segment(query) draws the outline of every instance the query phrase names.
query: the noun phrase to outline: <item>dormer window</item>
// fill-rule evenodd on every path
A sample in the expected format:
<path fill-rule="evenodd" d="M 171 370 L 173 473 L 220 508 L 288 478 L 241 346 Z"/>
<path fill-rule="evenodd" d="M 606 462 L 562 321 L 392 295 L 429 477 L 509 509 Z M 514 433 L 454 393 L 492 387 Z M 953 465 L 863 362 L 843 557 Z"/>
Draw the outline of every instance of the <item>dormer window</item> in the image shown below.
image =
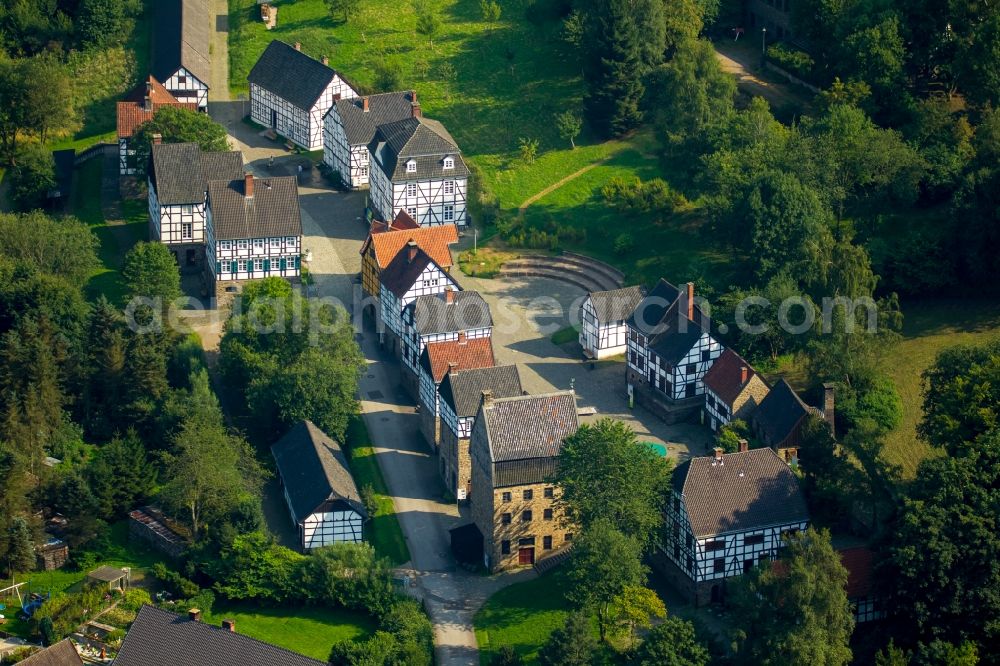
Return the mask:
<path fill-rule="evenodd" d="M 406 163 L 406 173 L 415 173 L 417 170 L 417 165 L 415 160 L 411 160 Z"/>
<path fill-rule="evenodd" d="M 450 156 L 444 158 L 443 163 L 443 169 L 454 169 L 454 158 Z"/>

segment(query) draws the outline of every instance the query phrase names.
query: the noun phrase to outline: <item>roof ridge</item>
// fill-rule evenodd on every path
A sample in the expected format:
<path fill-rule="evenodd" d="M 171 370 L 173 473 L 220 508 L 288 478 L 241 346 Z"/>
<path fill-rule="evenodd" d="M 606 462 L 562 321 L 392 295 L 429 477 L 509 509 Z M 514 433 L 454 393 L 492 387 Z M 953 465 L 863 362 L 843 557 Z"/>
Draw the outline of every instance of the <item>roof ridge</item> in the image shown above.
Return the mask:
<path fill-rule="evenodd" d="M 505 402 L 511 402 L 521 400 L 525 400 L 533 398 L 541 398 L 563 396 L 572 396 L 577 397 L 574 390 L 566 389 L 568 390 L 549 391 L 549 392 L 533 394 L 513 396 L 501 398 L 494 398 L 492 403 Z M 497 367 L 516 367 L 515 363 L 508 366 L 494 366 Z"/>

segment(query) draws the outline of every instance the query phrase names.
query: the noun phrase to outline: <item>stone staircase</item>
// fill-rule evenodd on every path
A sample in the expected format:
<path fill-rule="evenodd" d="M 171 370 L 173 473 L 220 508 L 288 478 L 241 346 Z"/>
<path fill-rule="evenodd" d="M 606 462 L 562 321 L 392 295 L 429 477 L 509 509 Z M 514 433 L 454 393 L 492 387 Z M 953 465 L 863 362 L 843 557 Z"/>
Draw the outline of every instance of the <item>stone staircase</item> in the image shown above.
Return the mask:
<path fill-rule="evenodd" d="M 622 287 L 624 283 L 624 276 L 620 271 L 602 262 L 575 253 L 565 253 L 557 256 L 541 254 L 525 254 L 505 263 L 500 272 L 500 276 L 513 278 L 534 277 L 548 278 L 570 284 L 588 292 L 613 290 Z"/>
<path fill-rule="evenodd" d="M 564 546 L 559 550 L 551 555 L 536 562 L 533 567 L 538 574 L 540 576 L 557 567 L 563 563 L 570 557 L 572 548 L 572 543 Z"/>

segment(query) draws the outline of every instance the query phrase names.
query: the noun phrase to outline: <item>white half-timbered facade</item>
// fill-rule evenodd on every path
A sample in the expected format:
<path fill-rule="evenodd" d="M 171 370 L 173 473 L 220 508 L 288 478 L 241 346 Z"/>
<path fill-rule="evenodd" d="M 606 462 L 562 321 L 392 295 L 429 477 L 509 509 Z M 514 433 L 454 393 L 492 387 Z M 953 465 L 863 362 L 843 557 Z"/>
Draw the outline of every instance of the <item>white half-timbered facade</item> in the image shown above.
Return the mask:
<path fill-rule="evenodd" d="M 271 129 L 306 150 L 318 150 L 324 147 L 324 118 L 337 100 L 356 97 L 357 93 L 338 72 L 329 67 L 327 57 L 317 60 L 301 52 L 301 46 L 298 42 L 293 46 L 274 39 L 266 48 L 248 75 L 250 94 L 251 119 Z"/>
<path fill-rule="evenodd" d="M 419 369 L 419 359 L 426 345 L 430 343 L 491 338 L 493 322 L 489 306 L 478 292 L 469 292 L 446 288 L 443 292 L 432 295 L 420 296 L 404 307 L 402 314 L 402 354 L 404 366 L 416 375 Z"/>
<path fill-rule="evenodd" d="M 151 120 L 160 109 L 169 106 L 181 107 L 194 111 L 198 108 L 193 104 L 182 104 L 151 75 L 126 95 L 116 106 L 116 120 L 119 151 L 119 176 L 130 176 L 136 174 L 136 151 L 131 144 L 134 133 L 143 124 Z"/>
<path fill-rule="evenodd" d="M 302 248 L 302 231 L 296 179 L 292 177 L 257 178 L 248 173 L 238 180 L 209 182 L 207 222 L 209 241 L 206 251 L 208 264 L 218 285 L 274 276 L 296 279 L 300 276 L 300 260 Z"/>
<path fill-rule="evenodd" d="M 440 401 L 439 386 L 448 373 L 471 369 L 494 367 L 495 361 L 491 338 L 485 337 L 470 339 L 460 332 L 457 339 L 428 343 L 420 354 L 417 371 L 417 397 L 420 408 L 421 429 L 426 441 L 434 447 L 438 447 L 440 430 Z"/>
<path fill-rule="evenodd" d="M 399 344 L 405 333 L 402 316 L 404 308 L 418 297 L 442 293 L 447 289 L 457 291 L 461 289 L 458 283 L 425 252 L 412 241 L 396 254 L 396 258 L 380 273 L 380 298 L 381 322 L 393 338 L 393 344 Z M 384 331 L 380 333 L 384 339 Z"/>
<path fill-rule="evenodd" d="M 373 139 L 378 126 L 413 116 L 413 107 L 417 102 L 416 91 L 379 94 L 335 101 L 324 118 L 323 127 L 323 137 L 324 163 L 337 174 L 344 185 L 353 189 L 365 188 L 369 185 L 370 157 L 368 144 Z"/>
<path fill-rule="evenodd" d="M 645 294 L 641 287 L 635 286 L 615 290 L 599 292 L 591 292 L 581 304 L 579 341 L 587 358 L 601 359 L 625 353 L 628 334 L 626 321 L 633 312 Z"/>
<path fill-rule="evenodd" d="M 776 558 L 783 546 L 782 537 L 788 533 L 806 529 L 809 523 L 808 509 L 794 474 L 786 463 L 769 447 L 726 454 L 717 448 L 714 456 L 693 458 L 681 464 L 674 473 L 674 481 L 667 507 L 663 534 L 658 549 L 666 564 L 664 572 L 674 585 L 698 604 L 721 602 L 725 596 L 725 580 L 748 573 L 754 566 Z"/>
<path fill-rule="evenodd" d="M 369 176 L 370 205 L 381 219 L 391 219 L 396 211 L 403 209 L 423 227 L 451 223 L 463 228 L 468 222 L 466 206 L 469 171 L 454 140 L 439 122 L 419 116 L 419 106 L 414 106 L 414 117 L 379 126 L 369 146 L 371 159 Z"/>
<path fill-rule="evenodd" d="M 203 0 L 157 0 L 154 4 L 154 18 L 156 28 L 153 32 L 152 64 L 153 74 L 173 96 L 178 102 L 194 104 L 199 110 L 207 110 L 209 85 L 211 80 L 210 45 L 214 17 L 210 16 L 208 3 Z"/>
<path fill-rule="evenodd" d="M 299 546 L 304 551 L 340 543 L 362 543 L 364 539 L 364 524 L 368 517 L 346 458 L 339 444 L 309 421 L 301 421 L 272 447 L 283 492 L 292 519 L 298 528 Z"/>

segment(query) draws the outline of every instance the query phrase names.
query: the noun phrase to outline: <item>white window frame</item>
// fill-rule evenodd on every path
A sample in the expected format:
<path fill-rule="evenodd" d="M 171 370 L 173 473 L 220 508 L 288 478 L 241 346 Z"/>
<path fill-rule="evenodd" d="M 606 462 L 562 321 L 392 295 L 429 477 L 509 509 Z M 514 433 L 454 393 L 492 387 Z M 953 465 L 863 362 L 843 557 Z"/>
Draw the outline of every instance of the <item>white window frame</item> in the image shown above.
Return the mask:
<path fill-rule="evenodd" d="M 287 247 L 293 247 L 296 245 L 297 239 L 296 237 L 286 237 L 285 242 Z"/>
<path fill-rule="evenodd" d="M 418 190 L 416 183 L 407 183 L 406 188 L 406 197 L 412 197 L 417 196 Z"/>
<path fill-rule="evenodd" d="M 358 172 L 359 172 L 359 176 L 368 176 L 369 174 L 369 167 L 366 165 L 362 165 L 364 166 L 360 166 Z"/>
<path fill-rule="evenodd" d="M 253 270 L 256 272 L 261 272 L 264 270 L 263 265 L 263 258 L 256 258 L 253 260 L 254 266 Z"/>
<path fill-rule="evenodd" d="M 406 173 L 415 173 L 417 170 L 417 166 L 416 161 L 411 159 L 406 164 Z"/>
<path fill-rule="evenodd" d="M 238 259 L 238 272 L 248 272 L 248 263 L 246 259 Z"/>
<path fill-rule="evenodd" d="M 443 220 L 447 222 L 448 221 L 454 221 L 454 206 L 449 204 L 445 204 L 443 208 Z"/>
<path fill-rule="evenodd" d="M 443 161 L 443 169 L 454 169 L 454 158 L 448 156 Z"/>
<path fill-rule="evenodd" d="M 406 209 L 408 214 L 410 215 L 410 217 L 417 221 L 417 208 L 411 206 Z"/>
<path fill-rule="evenodd" d="M 181 225 L 181 236 L 182 240 L 193 240 L 193 223 L 187 222 L 183 222 Z"/>
<path fill-rule="evenodd" d="M 232 240 L 219 240 L 219 249 L 223 251 L 232 251 Z"/>
<path fill-rule="evenodd" d="M 249 241 L 246 239 L 238 239 L 236 242 L 237 246 L 237 250 L 245 250 L 249 249 Z"/>
<path fill-rule="evenodd" d="M 253 244 L 253 248 L 255 252 L 263 251 L 265 244 L 263 238 L 254 238 L 252 242 Z"/>
<path fill-rule="evenodd" d="M 181 206 L 181 214 L 194 214 L 194 204 L 186 204 Z"/>
<path fill-rule="evenodd" d="M 271 249 L 280 249 L 282 246 L 282 238 L 278 237 L 273 237 L 269 239 L 269 245 Z"/>
<path fill-rule="evenodd" d="M 451 180 L 446 180 L 443 184 L 443 190 L 444 194 L 454 194 L 455 190 L 455 181 Z"/>

